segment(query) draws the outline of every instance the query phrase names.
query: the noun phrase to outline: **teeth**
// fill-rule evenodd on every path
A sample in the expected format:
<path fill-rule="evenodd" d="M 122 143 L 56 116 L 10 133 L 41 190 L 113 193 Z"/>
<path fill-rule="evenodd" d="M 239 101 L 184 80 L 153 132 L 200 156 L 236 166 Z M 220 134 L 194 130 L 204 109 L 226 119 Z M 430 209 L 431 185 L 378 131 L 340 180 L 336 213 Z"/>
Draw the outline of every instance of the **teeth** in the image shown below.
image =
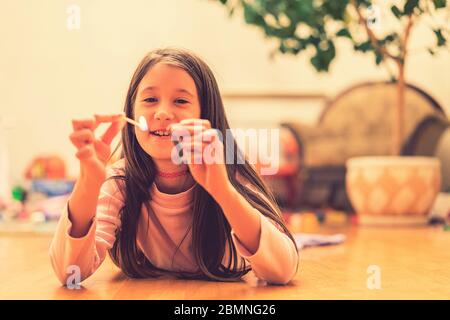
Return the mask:
<path fill-rule="evenodd" d="M 170 132 L 166 131 L 158 130 L 153 132 L 156 133 L 154 134 L 161 136 L 169 136 L 170 134 Z"/>

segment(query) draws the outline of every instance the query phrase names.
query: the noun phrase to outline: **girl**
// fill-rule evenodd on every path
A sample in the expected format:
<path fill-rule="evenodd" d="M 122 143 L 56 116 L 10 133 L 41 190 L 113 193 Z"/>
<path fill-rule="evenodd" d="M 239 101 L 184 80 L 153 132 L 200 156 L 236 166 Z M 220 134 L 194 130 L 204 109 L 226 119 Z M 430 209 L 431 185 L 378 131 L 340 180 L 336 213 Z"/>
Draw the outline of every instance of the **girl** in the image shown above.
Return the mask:
<path fill-rule="evenodd" d="M 50 248 L 52 267 L 63 286 L 75 267 L 79 268 L 82 281 L 93 274 L 100 265 L 108 252 L 114 263 L 129 277 L 140 278 L 174 275 L 180 278 L 226 281 L 236 281 L 252 269 L 257 277 L 271 283 L 286 284 L 295 276 L 298 265 L 298 252 L 293 238 L 286 227 L 272 194 L 247 160 L 242 164 L 237 164 L 236 158 L 242 156 L 235 144 L 223 146 L 218 130 L 224 138 L 229 127 L 216 81 L 209 67 L 199 58 L 186 50 L 174 49 L 160 49 L 151 52 L 141 61 L 131 80 L 125 103 L 124 112 L 126 116 L 135 119 L 144 116 L 150 129 L 146 133 L 131 125 L 125 126 L 124 115 L 96 115 L 93 119 L 73 120 L 73 132 L 70 137 L 77 150 L 76 156 L 80 161 L 80 175 L 61 217 Z M 178 164 L 172 160 L 173 143 L 168 135 L 183 131 L 204 139 L 184 139 L 178 147 L 197 160 Z M 111 155 L 110 142 L 122 130 L 120 159 L 107 168 Z M 218 145 L 215 156 L 223 161 L 198 163 L 198 157 L 203 157 L 203 150 L 213 143 Z M 99 124 L 105 122 L 112 123 L 100 139 L 94 136 L 94 131 Z M 234 161 L 232 165 L 224 162 L 226 154 L 234 151 Z"/>

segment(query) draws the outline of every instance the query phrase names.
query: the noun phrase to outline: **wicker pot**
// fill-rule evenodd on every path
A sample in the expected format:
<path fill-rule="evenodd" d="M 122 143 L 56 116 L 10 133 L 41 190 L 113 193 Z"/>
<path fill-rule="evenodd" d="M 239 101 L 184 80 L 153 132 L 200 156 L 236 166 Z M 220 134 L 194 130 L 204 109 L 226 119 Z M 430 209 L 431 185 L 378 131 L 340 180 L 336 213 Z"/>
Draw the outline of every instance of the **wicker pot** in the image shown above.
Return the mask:
<path fill-rule="evenodd" d="M 425 224 L 430 210 L 440 189 L 441 181 L 440 162 L 438 158 L 426 157 L 380 156 L 350 158 L 347 162 L 346 187 L 351 202 L 358 215 L 358 220 L 361 225 L 404 225 Z"/>

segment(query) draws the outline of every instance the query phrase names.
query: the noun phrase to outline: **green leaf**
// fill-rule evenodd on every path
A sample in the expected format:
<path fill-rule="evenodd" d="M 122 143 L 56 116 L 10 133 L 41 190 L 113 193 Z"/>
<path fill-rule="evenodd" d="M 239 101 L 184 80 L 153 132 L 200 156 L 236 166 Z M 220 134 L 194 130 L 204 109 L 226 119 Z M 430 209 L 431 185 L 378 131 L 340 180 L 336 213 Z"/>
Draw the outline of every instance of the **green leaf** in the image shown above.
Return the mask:
<path fill-rule="evenodd" d="M 313 46 L 318 46 L 320 42 L 320 38 L 312 35 L 308 37 L 307 42 L 310 44 L 315 45 Z"/>
<path fill-rule="evenodd" d="M 441 29 L 436 29 L 434 30 L 433 30 L 437 38 L 437 45 L 438 47 L 443 46 L 445 46 L 446 42 L 446 40 L 443 34 Z"/>
<path fill-rule="evenodd" d="M 299 41 L 296 41 L 295 44 L 286 45 L 285 41 L 281 41 L 279 49 L 279 51 L 284 54 L 290 53 L 289 54 L 297 55 L 300 51 L 304 49 L 304 48 L 300 43 Z"/>
<path fill-rule="evenodd" d="M 219 0 L 222 4 L 226 5 L 227 1 L 228 0 Z"/>
<path fill-rule="evenodd" d="M 280 52 L 284 54 L 287 53 L 287 48 L 284 43 L 283 40 L 280 44 L 279 49 Z"/>
<path fill-rule="evenodd" d="M 420 0 L 407 0 L 404 5 L 404 10 L 403 10 L 405 15 L 411 15 L 416 7 L 418 7 L 419 1 Z"/>
<path fill-rule="evenodd" d="M 324 46 L 322 45 L 316 46 L 316 53 L 310 60 L 316 70 L 320 72 L 327 71 L 328 71 L 330 63 L 335 58 L 336 50 L 335 52 L 335 47 L 332 41 L 327 41 L 326 43 L 326 47 L 324 48 L 320 48 Z"/>
<path fill-rule="evenodd" d="M 361 6 L 368 7 L 372 5 L 372 0 L 356 0 L 356 4 L 359 6 Z"/>
<path fill-rule="evenodd" d="M 399 8 L 397 6 L 393 5 L 391 8 L 392 13 L 394 14 L 397 19 L 400 19 L 403 14 Z"/>
<path fill-rule="evenodd" d="M 356 44 L 354 45 L 354 49 L 357 51 L 366 52 L 370 50 L 374 50 L 373 49 L 372 45 L 369 39 L 368 41 L 362 42 L 364 43 Z"/>
<path fill-rule="evenodd" d="M 392 33 L 381 39 L 379 41 L 380 45 L 382 45 L 382 46 L 390 43 L 398 39 L 398 34 L 394 33 Z"/>
<path fill-rule="evenodd" d="M 245 21 L 250 24 L 253 24 L 261 26 L 265 26 L 265 22 L 263 17 L 256 11 L 254 7 L 243 2 L 244 14 Z"/>
<path fill-rule="evenodd" d="M 320 53 L 316 53 L 316 55 L 311 58 L 310 61 L 316 70 L 316 71 L 320 72 L 327 71 L 327 69 L 323 63 L 321 58 Z"/>
<path fill-rule="evenodd" d="M 378 65 L 382 62 L 384 58 L 382 54 L 380 54 L 377 52 L 375 53 L 376 57 L 376 65 Z"/>
<path fill-rule="evenodd" d="M 293 37 L 295 33 L 295 26 L 293 25 L 290 26 L 285 28 L 279 28 L 273 27 L 266 25 L 264 25 L 265 34 L 271 37 L 275 37 L 281 39 L 287 39 Z"/>
<path fill-rule="evenodd" d="M 446 0 L 433 0 L 434 5 L 436 9 L 442 8 L 446 7 Z"/>
<path fill-rule="evenodd" d="M 304 22 L 310 25 L 314 24 L 315 19 L 318 14 L 314 7 L 313 0 L 303 0 L 301 1 L 297 1 L 294 8 L 292 10 L 296 12 L 296 14 L 298 17 L 299 21 Z"/>
<path fill-rule="evenodd" d="M 327 15 L 329 15 L 334 19 L 343 21 L 346 10 L 349 0 L 323 0 L 322 4 L 322 8 L 323 8 Z"/>
<path fill-rule="evenodd" d="M 349 28 L 343 28 L 337 32 L 336 35 L 337 36 L 342 37 L 346 37 L 350 39 L 352 39 L 352 37 L 348 29 Z"/>

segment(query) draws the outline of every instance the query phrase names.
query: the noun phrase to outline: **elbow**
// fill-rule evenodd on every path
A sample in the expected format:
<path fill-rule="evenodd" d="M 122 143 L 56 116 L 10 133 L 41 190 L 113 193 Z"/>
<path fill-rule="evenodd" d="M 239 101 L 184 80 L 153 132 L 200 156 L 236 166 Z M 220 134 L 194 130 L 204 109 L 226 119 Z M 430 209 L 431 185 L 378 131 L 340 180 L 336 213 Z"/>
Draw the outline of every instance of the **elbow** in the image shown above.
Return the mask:
<path fill-rule="evenodd" d="M 48 254 L 53 271 L 60 283 L 64 286 L 68 277 L 65 271 L 65 263 L 64 258 L 66 250 L 65 251 L 64 241 L 62 244 L 59 240 L 55 235 L 52 240 L 48 250 Z"/>
<path fill-rule="evenodd" d="M 289 267 L 280 268 L 278 272 L 274 272 L 268 281 L 270 284 L 284 285 L 288 284 L 290 281 L 294 279 L 298 271 L 299 262 L 299 258 L 297 253 L 295 260 L 291 263 L 287 265 Z"/>
<path fill-rule="evenodd" d="M 58 259 L 56 257 L 51 247 L 49 251 L 49 256 L 52 268 L 57 278 L 63 287 L 66 284 L 67 276 L 63 270 L 63 269 L 59 263 Z"/>
<path fill-rule="evenodd" d="M 282 273 L 284 274 L 273 275 L 268 281 L 268 283 L 278 285 L 287 285 L 295 276 L 295 272 L 294 274 L 290 273 Z"/>
<path fill-rule="evenodd" d="M 79 289 L 81 283 L 84 279 L 81 274 L 82 274 L 79 266 L 75 265 L 68 265 L 62 261 L 55 254 L 50 247 L 49 255 L 52 268 L 57 278 L 62 286 L 66 286 L 71 289 Z"/>

